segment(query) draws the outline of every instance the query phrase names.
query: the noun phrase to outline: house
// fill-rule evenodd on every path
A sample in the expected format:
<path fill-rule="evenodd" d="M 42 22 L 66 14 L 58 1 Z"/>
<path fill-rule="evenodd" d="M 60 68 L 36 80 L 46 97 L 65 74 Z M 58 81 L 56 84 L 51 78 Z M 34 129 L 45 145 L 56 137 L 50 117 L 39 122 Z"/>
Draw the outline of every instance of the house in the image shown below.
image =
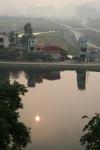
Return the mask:
<path fill-rule="evenodd" d="M 91 62 L 100 62 L 100 49 L 90 49 L 92 50 L 88 50 L 88 61 Z"/>
<path fill-rule="evenodd" d="M 87 39 L 83 34 L 79 39 L 78 43 L 79 53 L 80 57 L 82 61 L 87 61 Z"/>
<path fill-rule="evenodd" d="M 28 52 L 32 52 L 32 51 L 36 50 L 37 40 L 36 36 L 30 36 L 32 37 L 28 38 Z"/>
<path fill-rule="evenodd" d="M 51 56 L 53 61 L 60 61 L 61 59 L 61 48 L 56 46 L 45 46 L 43 49 L 44 53 L 46 54 L 50 54 L 50 56 Z"/>
<path fill-rule="evenodd" d="M 34 52 L 32 51 L 36 50 L 37 44 L 37 40 L 36 36 L 30 35 L 25 35 L 27 34 L 23 35 L 21 39 L 20 40 L 21 45 L 23 49 L 24 49 L 28 52 Z"/>
<path fill-rule="evenodd" d="M 7 35 L 4 33 L 0 33 L 0 48 L 8 48 L 10 43 L 9 44 L 9 39 Z"/>

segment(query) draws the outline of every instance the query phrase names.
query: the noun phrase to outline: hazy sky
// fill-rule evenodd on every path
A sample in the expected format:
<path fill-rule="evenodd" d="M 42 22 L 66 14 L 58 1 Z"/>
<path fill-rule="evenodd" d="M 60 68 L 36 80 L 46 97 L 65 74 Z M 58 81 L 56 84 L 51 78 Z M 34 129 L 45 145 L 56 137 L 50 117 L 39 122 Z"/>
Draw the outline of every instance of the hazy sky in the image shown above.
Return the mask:
<path fill-rule="evenodd" d="M 89 2 L 89 1 L 94 1 L 94 0 L 29 0 L 31 2 L 32 1 L 34 2 L 34 4 L 39 5 L 40 4 L 40 5 L 55 5 L 55 6 L 67 5 L 67 4 L 80 4 L 80 3 Z M 27 1 L 27 0 L 24 0 Z M 96 1 L 96 0 L 95 1 Z"/>
<path fill-rule="evenodd" d="M 2 6 L 2 5 L 6 7 L 8 6 L 12 6 L 15 5 L 13 6 L 18 5 L 16 6 L 26 5 L 27 7 L 30 6 L 34 5 L 39 6 L 43 5 L 41 6 L 47 5 L 56 6 L 60 6 L 70 4 L 79 4 L 89 2 L 98 2 L 98 0 L 4 0 L 0 2 L 1 6 Z"/>
<path fill-rule="evenodd" d="M 34 9 L 32 9 L 36 6 L 49 6 L 58 7 L 58 8 L 62 6 L 66 6 L 70 4 L 74 5 L 78 5 L 83 3 L 87 3 L 91 2 L 98 3 L 98 0 L 0 0 L 1 1 L 0 4 L 0 14 L 13 14 L 11 15 L 18 14 L 23 14 L 24 16 L 25 12 L 27 15 L 30 10 L 34 11 Z"/>

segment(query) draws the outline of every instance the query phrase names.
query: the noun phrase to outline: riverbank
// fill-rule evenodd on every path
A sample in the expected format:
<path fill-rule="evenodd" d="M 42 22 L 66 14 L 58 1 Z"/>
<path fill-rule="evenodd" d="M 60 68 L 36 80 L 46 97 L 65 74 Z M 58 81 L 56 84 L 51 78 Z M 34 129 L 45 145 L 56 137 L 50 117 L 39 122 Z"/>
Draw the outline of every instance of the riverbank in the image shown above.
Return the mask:
<path fill-rule="evenodd" d="M 0 62 L 0 67 L 4 67 L 6 68 L 10 67 L 17 68 L 29 68 L 27 67 L 34 69 L 49 70 L 77 70 L 79 69 L 91 71 L 100 71 L 100 64 L 86 63 L 81 64 L 77 63 L 63 62 Z"/>

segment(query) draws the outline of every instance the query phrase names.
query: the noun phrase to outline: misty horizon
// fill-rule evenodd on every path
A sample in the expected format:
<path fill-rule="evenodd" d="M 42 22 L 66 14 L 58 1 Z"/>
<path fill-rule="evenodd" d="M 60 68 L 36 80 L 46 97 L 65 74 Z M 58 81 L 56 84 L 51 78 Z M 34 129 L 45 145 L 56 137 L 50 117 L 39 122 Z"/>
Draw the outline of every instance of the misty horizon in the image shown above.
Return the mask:
<path fill-rule="evenodd" d="M 97 13 L 99 12 L 100 6 L 97 4 L 100 3 L 96 0 L 94 1 L 90 0 L 87 2 L 86 0 L 82 0 L 81 3 L 79 0 L 69 1 L 69 0 L 66 2 L 63 0 L 62 1 L 60 0 L 59 1 L 55 0 L 53 2 L 53 3 L 49 0 L 37 0 L 36 2 L 31 0 L 27 1 L 29 0 L 18 1 L 14 0 L 15 1 L 10 0 L 10 1 L 5 0 L 1 2 L 0 9 L 0 16 L 17 16 L 34 17 L 66 17 L 70 16 L 74 17 L 78 15 L 81 7 L 82 7 L 83 11 L 88 10 L 90 15 L 91 11 L 95 14 L 94 16 L 98 17 Z"/>

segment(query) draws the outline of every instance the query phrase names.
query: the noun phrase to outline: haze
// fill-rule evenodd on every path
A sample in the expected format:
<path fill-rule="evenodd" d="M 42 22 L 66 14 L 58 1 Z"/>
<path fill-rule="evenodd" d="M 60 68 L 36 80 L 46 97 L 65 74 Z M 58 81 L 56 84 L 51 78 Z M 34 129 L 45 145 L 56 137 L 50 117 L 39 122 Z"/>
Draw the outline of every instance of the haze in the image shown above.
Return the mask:
<path fill-rule="evenodd" d="M 98 2 L 98 0 L 93 1 L 95 0 L 87 0 L 89 1 L 85 0 L 80 0 L 82 1 L 78 0 L 65 0 L 67 1 L 63 0 L 51 0 L 53 1 L 49 0 L 4 0 L 0 3 L 2 8 L 2 6 L 5 7 L 7 9 L 8 6 L 12 8 L 13 7 L 16 5 L 17 6 L 22 6 L 23 8 L 23 4 L 25 8 L 26 6 L 29 7 L 33 5 L 33 7 L 36 6 L 50 6 L 48 5 L 56 7 L 58 6 L 62 6 L 70 4 L 76 4 L 74 5 L 79 4 L 80 4 L 88 2 Z"/>
<path fill-rule="evenodd" d="M 87 2 L 91 7 L 91 5 L 94 6 L 98 7 L 98 2 L 99 4 L 100 6 L 100 3 L 97 1 L 99 0 L 80 0 L 82 1 L 78 0 L 4 0 L 0 2 L 0 15 L 9 15 L 14 16 L 19 15 L 17 16 L 21 15 L 25 15 L 25 16 L 29 15 L 34 17 L 35 15 L 35 17 L 40 16 L 40 17 L 43 16 L 48 17 L 46 16 L 50 17 L 54 16 L 55 13 L 55 16 L 62 14 L 61 16 L 65 15 L 64 14 L 63 9 L 65 12 L 65 9 L 67 14 L 68 12 L 68 15 L 72 13 L 74 14 L 76 10 L 75 10 L 78 5 L 87 5 Z M 60 9 L 62 10 L 59 10 Z"/>

